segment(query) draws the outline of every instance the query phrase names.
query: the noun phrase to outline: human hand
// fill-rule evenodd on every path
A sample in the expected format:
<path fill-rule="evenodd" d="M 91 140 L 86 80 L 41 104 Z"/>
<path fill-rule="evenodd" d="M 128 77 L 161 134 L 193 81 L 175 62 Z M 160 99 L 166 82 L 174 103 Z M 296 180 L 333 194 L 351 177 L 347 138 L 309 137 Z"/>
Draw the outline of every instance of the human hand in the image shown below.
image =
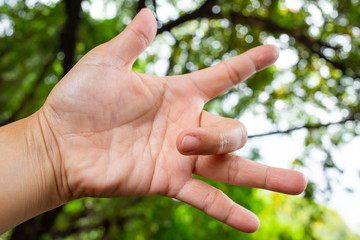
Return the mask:
<path fill-rule="evenodd" d="M 307 185 L 303 175 L 299 172 L 269 167 L 229 153 L 238 149 L 244 145 L 247 137 L 245 127 L 238 121 L 213 115 L 203 110 L 204 104 L 256 72 L 273 63 L 279 54 L 274 46 L 261 46 L 209 68 L 182 76 L 159 77 L 133 72 L 131 68 L 133 63 L 140 53 L 150 44 L 156 33 L 156 23 L 152 11 L 144 9 L 140 12 L 129 26 L 119 35 L 110 41 L 95 48 L 85 55 L 67 75 L 54 88 L 43 107 L 37 112 L 42 129 L 49 147 L 47 151 L 54 173 L 58 196 L 63 203 L 84 196 L 103 197 L 113 197 L 158 194 L 178 199 L 200 209 L 209 215 L 235 228 L 245 232 L 255 232 L 259 225 L 257 217 L 249 211 L 235 203 L 219 190 L 199 180 L 192 178 L 193 174 L 235 185 L 262 188 L 290 194 L 300 194 Z"/>

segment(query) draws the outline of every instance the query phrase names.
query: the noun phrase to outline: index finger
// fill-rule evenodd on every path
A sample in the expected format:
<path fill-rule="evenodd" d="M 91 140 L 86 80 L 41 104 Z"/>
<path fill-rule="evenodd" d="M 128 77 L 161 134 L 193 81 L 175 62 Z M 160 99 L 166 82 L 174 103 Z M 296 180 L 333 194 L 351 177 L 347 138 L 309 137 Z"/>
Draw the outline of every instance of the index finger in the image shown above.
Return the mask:
<path fill-rule="evenodd" d="M 217 65 L 198 71 L 188 74 L 187 75 L 194 85 L 201 91 L 201 95 L 206 99 L 203 100 L 207 101 L 219 95 L 239 83 L 243 81 L 258 71 L 259 71 L 274 63 L 279 56 L 278 49 L 272 45 L 263 45 L 258 47 L 253 48 L 242 54 L 224 61 Z"/>

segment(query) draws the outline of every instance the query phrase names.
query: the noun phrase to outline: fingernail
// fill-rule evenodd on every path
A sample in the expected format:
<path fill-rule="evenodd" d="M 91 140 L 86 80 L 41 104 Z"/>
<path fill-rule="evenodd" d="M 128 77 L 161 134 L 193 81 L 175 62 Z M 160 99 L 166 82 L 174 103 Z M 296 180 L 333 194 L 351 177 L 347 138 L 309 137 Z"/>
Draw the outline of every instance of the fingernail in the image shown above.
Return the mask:
<path fill-rule="evenodd" d="M 191 136 L 185 136 L 183 139 L 181 146 L 182 147 L 182 151 L 186 153 L 191 153 L 195 151 L 200 145 L 199 139 L 195 137 Z"/>

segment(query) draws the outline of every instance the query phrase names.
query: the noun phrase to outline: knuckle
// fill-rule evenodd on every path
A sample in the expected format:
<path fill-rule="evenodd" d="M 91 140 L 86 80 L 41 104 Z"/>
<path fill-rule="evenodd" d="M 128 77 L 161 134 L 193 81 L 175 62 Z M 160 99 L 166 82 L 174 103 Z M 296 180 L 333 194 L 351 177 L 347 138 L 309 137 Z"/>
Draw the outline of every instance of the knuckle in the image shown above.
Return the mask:
<path fill-rule="evenodd" d="M 207 194 L 203 202 L 203 206 L 202 210 L 206 213 L 209 213 L 213 207 L 215 205 L 217 200 L 220 196 L 222 192 L 220 190 L 216 189 L 213 190 Z"/>
<path fill-rule="evenodd" d="M 228 166 L 228 183 L 231 184 L 236 184 L 237 181 L 240 168 L 240 166 L 239 162 L 236 157 L 232 157 Z"/>
<path fill-rule="evenodd" d="M 268 189 L 269 187 L 268 181 L 269 177 L 269 173 L 270 167 L 266 167 L 264 175 L 263 184 L 262 188 L 264 189 Z"/>
<path fill-rule="evenodd" d="M 235 68 L 227 61 L 224 61 L 222 62 L 229 79 L 230 79 L 233 85 L 234 85 L 238 84 L 241 80 L 241 75 L 239 71 Z"/>
<path fill-rule="evenodd" d="M 236 206 L 236 205 L 233 201 L 231 205 L 231 206 L 228 211 L 225 215 L 225 216 L 221 221 L 225 223 L 227 223 L 229 220 L 230 216 L 234 215 L 235 214 Z"/>
<path fill-rule="evenodd" d="M 150 44 L 150 41 L 147 35 L 142 31 L 138 29 L 135 29 L 130 27 L 129 29 L 136 35 L 142 47 L 144 48 Z"/>
<path fill-rule="evenodd" d="M 229 144 L 229 140 L 224 133 L 220 133 L 218 146 L 217 153 L 219 153 L 220 154 L 225 152 L 227 148 L 227 147 Z"/>
<path fill-rule="evenodd" d="M 257 66 L 256 62 L 258 62 L 254 60 L 253 57 L 251 57 L 247 51 L 246 53 L 245 51 L 244 56 L 246 56 L 248 63 L 248 64 L 251 68 L 253 73 L 257 72 L 259 70 L 259 66 Z"/>
<path fill-rule="evenodd" d="M 237 120 L 228 118 L 229 119 L 226 119 L 227 130 L 222 133 L 220 133 L 218 145 L 218 153 L 227 153 L 231 151 L 234 151 L 241 148 L 246 144 L 248 137 L 247 129 L 246 129 L 245 125 L 238 121 Z"/>

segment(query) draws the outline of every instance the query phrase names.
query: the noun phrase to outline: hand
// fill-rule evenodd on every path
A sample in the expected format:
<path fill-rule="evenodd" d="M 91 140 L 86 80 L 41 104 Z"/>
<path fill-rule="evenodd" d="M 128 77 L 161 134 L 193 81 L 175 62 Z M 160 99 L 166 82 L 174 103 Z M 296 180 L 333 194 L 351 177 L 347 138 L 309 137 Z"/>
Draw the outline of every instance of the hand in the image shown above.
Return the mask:
<path fill-rule="evenodd" d="M 256 72 L 273 63 L 279 54 L 274 46 L 261 46 L 210 68 L 182 76 L 160 77 L 137 73 L 131 70 L 133 63 L 140 53 L 150 44 L 156 33 L 156 23 L 152 11 L 144 9 L 140 12 L 129 26 L 119 35 L 110 41 L 95 48 L 82 58 L 79 62 L 54 88 L 43 107 L 37 112 L 41 127 L 45 133 L 52 133 L 47 142 L 55 142 L 47 151 L 52 164 L 55 176 L 58 196 L 65 202 L 77 198 L 88 196 L 101 197 L 112 197 L 159 194 L 178 199 L 200 209 L 209 215 L 235 228 L 245 232 L 254 232 L 260 223 L 254 214 L 233 202 L 221 191 L 199 180 L 192 178 L 193 174 L 235 185 L 262 188 L 290 194 L 297 194 L 303 192 L 306 182 L 302 174 L 298 172 L 268 167 L 241 157 L 229 154 L 245 144 L 247 136 L 245 127 L 237 121 L 216 116 L 202 110 L 206 102 L 234 86 Z"/>

